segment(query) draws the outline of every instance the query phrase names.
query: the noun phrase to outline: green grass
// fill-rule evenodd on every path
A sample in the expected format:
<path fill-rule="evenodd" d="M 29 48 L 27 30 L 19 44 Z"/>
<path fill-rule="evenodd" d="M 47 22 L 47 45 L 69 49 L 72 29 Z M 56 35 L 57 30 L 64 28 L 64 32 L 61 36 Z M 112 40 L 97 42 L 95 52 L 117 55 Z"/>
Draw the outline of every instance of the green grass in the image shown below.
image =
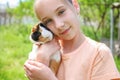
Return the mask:
<path fill-rule="evenodd" d="M 29 40 L 29 35 L 31 26 L 27 25 L 28 26 L 24 25 L 17 25 L 13 24 L 15 25 L 5 26 L 0 26 L 0 80 L 28 80 L 24 75 L 25 72 L 24 71 L 23 66 L 25 61 L 26 61 L 28 54 L 31 49 L 31 45 L 32 46 L 30 41 Z M 120 70 L 120 60 L 116 58 L 115 57 L 116 65 L 117 65 L 119 72 Z"/>
<path fill-rule="evenodd" d="M 115 56 L 114 59 L 117 67 L 120 73 L 120 58 L 117 58 L 117 56 Z"/>
<path fill-rule="evenodd" d="M 9 26 L 0 26 L 0 80 L 27 80 L 29 79 L 25 78 L 24 74 L 24 70 L 23 67 L 24 63 L 27 58 L 28 54 L 31 49 L 31 44 L 29 40 L 29 35 L 28 35 L 30 31 L 30 27 L 23 25 L 13 25 Z"/>

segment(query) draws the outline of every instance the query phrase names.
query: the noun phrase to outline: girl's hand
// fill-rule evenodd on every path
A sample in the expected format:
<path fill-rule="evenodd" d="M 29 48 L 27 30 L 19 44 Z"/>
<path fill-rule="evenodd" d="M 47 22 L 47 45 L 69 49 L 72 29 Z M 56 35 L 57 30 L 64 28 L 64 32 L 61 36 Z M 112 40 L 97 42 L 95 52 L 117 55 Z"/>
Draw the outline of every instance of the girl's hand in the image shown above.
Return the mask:
<path fill-rule="evenodd" d="M 56 52 L 59 50 L 60 50 L 60 46 L 57 40 L 55 39 L 53 39 L 53 40 L 49 42 L 39 46 L 37 50 L 37 59 L 35 59 L 39 62 L 41 62 L 48 66 L 49 64 L 50 57 Z"/>
<path fill-rule="evenodd" d="M 50 68 L 43 64 L 39 62 L 35 61 L 34 61 L 29 60 L 25 62 L 24 67 L 26 74 L 26 75 L 29 79 L 30 80 L 57 80 L 57 79 L 54 74 L 51 70 Z"/>

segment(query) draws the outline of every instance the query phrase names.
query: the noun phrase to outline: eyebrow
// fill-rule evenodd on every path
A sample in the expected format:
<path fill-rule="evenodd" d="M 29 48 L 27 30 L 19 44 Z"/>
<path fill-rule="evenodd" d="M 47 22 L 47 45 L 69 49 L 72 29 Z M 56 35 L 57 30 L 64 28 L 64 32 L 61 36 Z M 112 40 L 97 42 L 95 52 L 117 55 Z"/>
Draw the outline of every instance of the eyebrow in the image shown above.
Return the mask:
<path fill-rule="evenodd" d="M 56 12 L 63 7 L 65 6 L 61 5 L 54 11 Z"/>
<path fill-rule="evenodd" d="M 55 11 L 56 12 L 63 7 L 65 7 L 63 5 L 59 5 Z M 45 17 L 40 20 L 43 21 L 48 17 Z"/>

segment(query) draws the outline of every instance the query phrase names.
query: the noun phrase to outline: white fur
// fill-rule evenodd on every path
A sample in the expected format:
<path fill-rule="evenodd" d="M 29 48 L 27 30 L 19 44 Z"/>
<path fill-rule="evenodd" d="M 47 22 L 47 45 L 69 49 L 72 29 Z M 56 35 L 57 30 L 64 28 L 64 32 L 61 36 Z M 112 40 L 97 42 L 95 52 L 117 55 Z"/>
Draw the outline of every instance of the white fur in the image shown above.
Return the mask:
<path fill-rule="evenodd" d="M 30 34 L 30 40 L 33 44 L 32 50 L 29 54 L 29 57 L 27 58 L 34 60 L 36 59 L 37 54 L 36 50 L 37 52 L 38 46 L 35 44 L 44 44 L 46 42 L 42 42 L 34 41 L 31 36 Z M 39 26 L 39 28 L 43 31 L 41 33 L 44 38 L 48 38 L 49 41 L 53 39 L 53 34 L 49 31 L 47 30 L 43 27 Z"/>
<path fill-rule="evenodd" d="M 44 38 L 48 37 L 50 41 L 51 40 L 53 39 L 53 34 L 49 31 L 47 30 L 43 27 L 39 26 L 42 30 L 42 33 L 43 37 L 46 37 Z"/>
<path fill-rule="evenodd" d="M 36 52 L 38 48 L 38 46 L 34 44 L 33 45 L 32 50 L 29 54 L 28 59 L 33 60 L 35 60 L 37 56 L 37 52 Z M 57 61 L 58 62 L 61 60 L 60 55 L 61 57 L 60 52 L 61 51 L 57 51 L 54 55 L 51 56 L 51 59 L 53 59 Z"/>
<path fill-rule="evenodd" d="M 35 60 L 37 55 L 37 52 L 36 52 L 38 48 L 39 47 L 35 44 L 33 44 L 32 50 L 29 54 L 28 59 Z"/>
<path fill-rule="evenodd" d="M 53 59 L 57 61 L 58 63 L 61 59 L 60 51 L 58 51 L 53 55 L 52 54 L 51 59 Z"/>
<path fill-rule="evenodd" d="M 49 31 L 47 30 L 43 27 L 39 26 L 42 31 L 41 33 L 44 38 L 48 38 L 49 41 L 53 39 L 53 34 Z M 30 37 L 30 41 L 35 44 L 44 44 L 46 42 L 39 42 L 35 41 L 31 38 L 31 34 Z"/>

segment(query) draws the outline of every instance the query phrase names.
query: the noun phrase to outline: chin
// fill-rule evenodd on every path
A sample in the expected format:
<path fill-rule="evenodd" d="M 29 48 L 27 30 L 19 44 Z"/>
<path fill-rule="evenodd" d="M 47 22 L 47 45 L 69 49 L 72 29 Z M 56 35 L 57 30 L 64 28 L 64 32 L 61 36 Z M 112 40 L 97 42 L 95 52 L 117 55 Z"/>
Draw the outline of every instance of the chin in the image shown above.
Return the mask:
<path fill-rule="evenodd" d="M 68 35 L 70 36 L 65 36 L 61 39 L 66 40 L 71 40 L 75 38 L 75 35 Z"/>

